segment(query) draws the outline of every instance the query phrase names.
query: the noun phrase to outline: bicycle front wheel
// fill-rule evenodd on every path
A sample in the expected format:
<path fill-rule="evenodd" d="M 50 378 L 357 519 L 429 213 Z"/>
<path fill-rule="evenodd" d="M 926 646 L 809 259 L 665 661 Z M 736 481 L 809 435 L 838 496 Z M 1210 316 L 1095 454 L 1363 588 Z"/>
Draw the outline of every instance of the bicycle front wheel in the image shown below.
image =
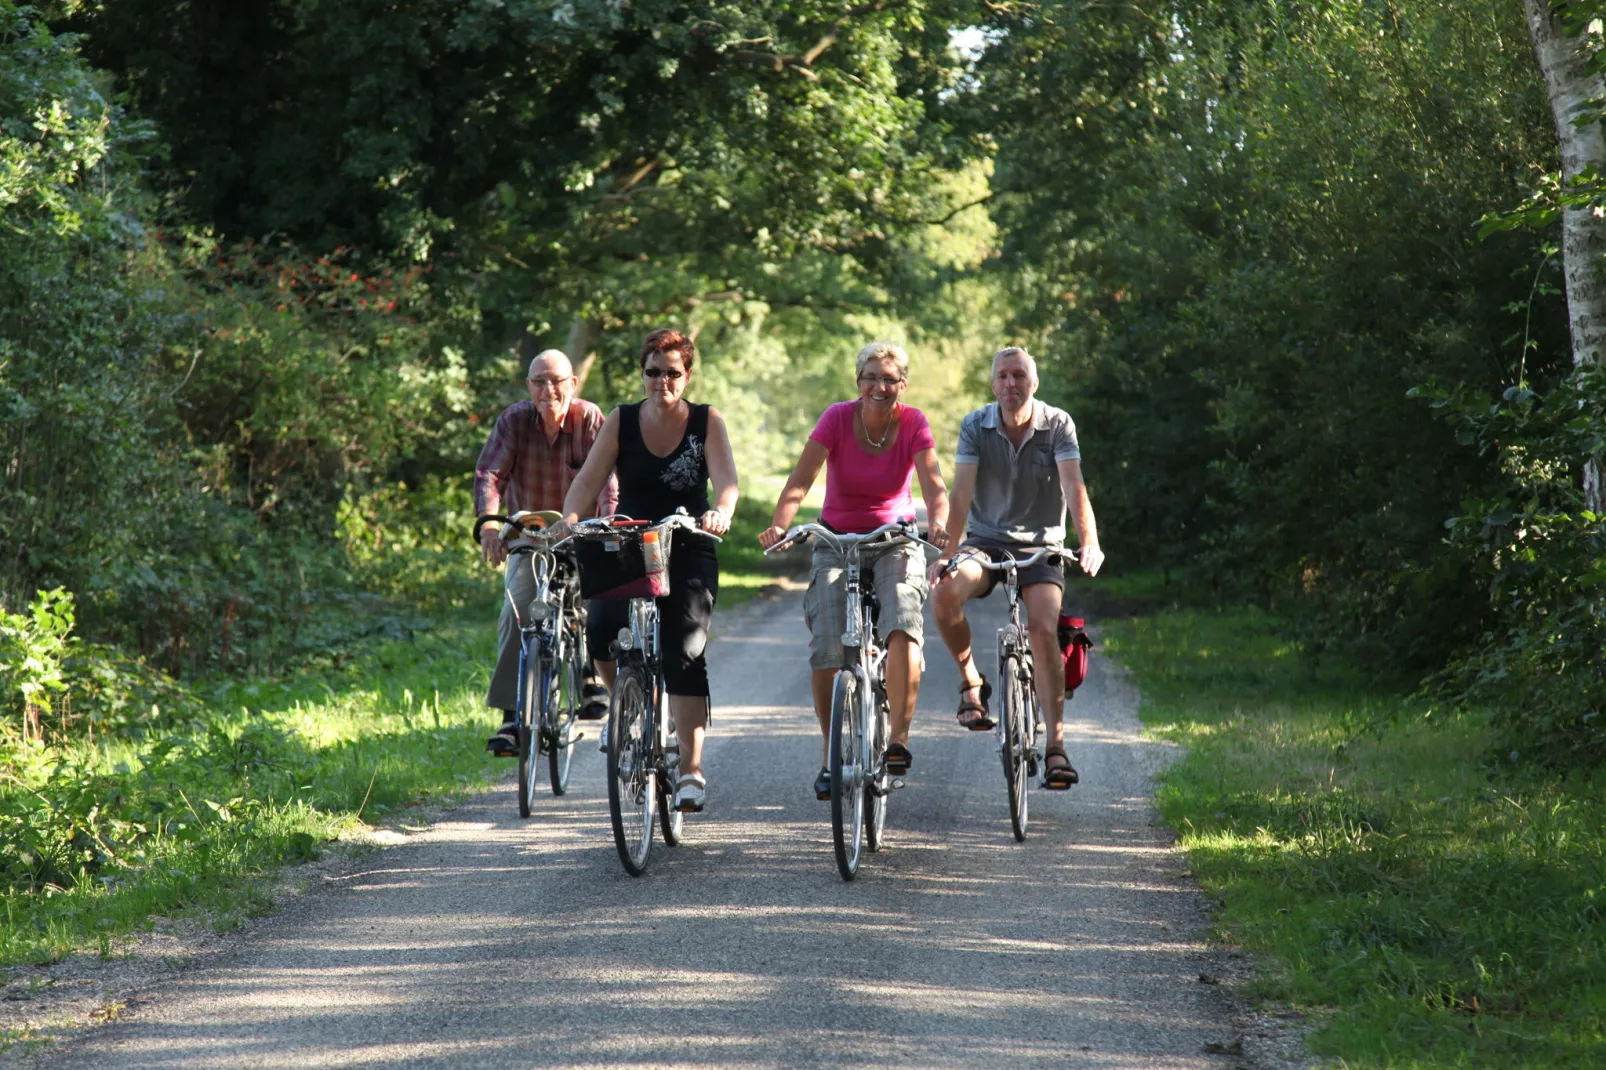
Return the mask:
<path fill-rule="evenodd" d="M 622 668 L 616 679 L 609 720 L 608 783 L 610 814 L 615 841 L 622 864 L 633 877 L 645 872 L 650 854 L 659 792 L 653 767 L 654 731 L 650 684 L 641 666 Z"/>
<path fill-rule="evenodd" d="M 891 777 L 886 773 L 885 754 L 890 736 L 890 711 L 883 686 L 872 687 L 873 709 L 870 715 L 864 757 L 866 766 L 871 774 L 867 782 L 864 801 L 866 845 L 871 852 L 879 851 L 885 844 L 884 832 L 888 805 L 891 792 Z"/>
<path fill-rule="evenodd" d="M 1015 654 L 1005 656 L 1000 669 L 1000 677 L 1004 685 L 1003 738 L 1001 752 L 1007 788 L 1012 831 L 1017 842 L 1025 840 L 1029 820 L 1029 765 L 1031 757 L 1030 719 L 1032 715 L 1027 698 L 1025 672 L 1020 660 Z"/>
<path fill-rule="evenodd" d="M 860 682 L 853 672 L 845 670 L 838 672 L 833 685 L 829 748 L 829 763 L 832 782 L 832 823 L 835 854 L 839 870 L 844 880 L 856 878 L 863 852 L 867 771 L 862 758 L 865 747 L 863 715 L 864 704 L 860 694 Z"/>
<path fill-rule="evenodd" d="M 518 697 L 518 805 L 521 818 L 530 818 L 538 779 L 540 706 L 550 675 L 541 658 L 532 655 L 527 645 L 520 656 L 520 677 Z"/>

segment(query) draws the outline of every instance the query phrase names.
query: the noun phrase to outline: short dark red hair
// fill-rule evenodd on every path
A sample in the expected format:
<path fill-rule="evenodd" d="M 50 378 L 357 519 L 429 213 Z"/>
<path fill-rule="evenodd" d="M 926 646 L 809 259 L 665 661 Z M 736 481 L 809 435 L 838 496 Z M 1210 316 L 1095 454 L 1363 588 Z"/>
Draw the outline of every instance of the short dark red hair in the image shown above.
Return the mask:
<path fill-rule="evenodd" d="M 640 366 L 645 369 L 647 358 L 654 353 L 671 354 L 681 354 L 684 368 L 689 371 L 694 367 L 697 353 L 695 345 L 690 336 L 679 330 L 666 328 L 652 331 L 645 337 L 640 354 Z"/>

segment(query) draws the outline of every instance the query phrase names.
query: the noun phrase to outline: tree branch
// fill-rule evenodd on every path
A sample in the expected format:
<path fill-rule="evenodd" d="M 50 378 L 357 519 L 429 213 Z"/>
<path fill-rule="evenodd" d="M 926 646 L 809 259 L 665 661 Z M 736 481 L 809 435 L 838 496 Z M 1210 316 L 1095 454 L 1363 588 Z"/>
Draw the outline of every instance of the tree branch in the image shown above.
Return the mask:
<path fill-rule="evenodd" d="M 985 203 L 993 199 L 995 192 L 991 191 L 985 195 L 977 199 L 957 207 L 944 216 L 938 219 L 920 220 L 919 222 L 925 225 L 944 225 L 950 221 L 959 214 L 971 208 Z"/>

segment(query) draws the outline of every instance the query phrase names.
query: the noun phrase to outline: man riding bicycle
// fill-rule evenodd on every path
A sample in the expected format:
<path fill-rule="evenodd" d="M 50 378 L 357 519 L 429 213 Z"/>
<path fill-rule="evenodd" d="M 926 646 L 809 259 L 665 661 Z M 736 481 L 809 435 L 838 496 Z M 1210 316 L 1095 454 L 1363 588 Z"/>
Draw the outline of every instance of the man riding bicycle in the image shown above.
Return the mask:
<path fill-rule="evenodd" d="M 474 490 L 476 516 L 550 510 L 560 516 L 564 500 L 591 449 L 605 418 L 598 406 L 576 397 L 578 386 L 569 358 L 561 350 L 549 349 L 532 358 L 526 380 L 530 401 L 513 404 L 501 414 L 477 462 Z M 498 656 L 486 699 L 487 706 L 502 711 L 501 726 L 485 745 L 496 756 L 516 757 L 518 746 L 516 714 L 521 636 L 513 605 L 528 605 L 535 594 L 535 579 L 530 569 L 508 567 L 504 579 L 506 594 L 500 607 Z M 497 525 L 486 525 L 480 533 L 484 558 L 493 568 L 502 564 L 510 553 L 528 542 L 522 535 L 505 542 Z M 581 718 L 598 719 L 607 715 L 607 692 L 595 679 L 594 668 L 587 660 Z M 596 515 L 611 515 L 617 503 L 617 483 L 611 477 L 595 502 Z"/>
<path fill-rule="evenodd" d="M 958 664 L 962 680 L 957 718 L 962 726 L 978 732 L 996 727 L 988 706 L 992 687 L 976 666 L 964 603 L 991 593 L 999 576 L 966 557 L 974 554 L 997 562 L 1006 556 L 1027 557 L 1041 547 L 1063 545 L 1067 504 L 1080 539 L 1077 563 L 1088 575 L 1095 575 L 1103 560 L 1090 501 L 1080 470 L 1080 451 L 1070 415 L 1034 399 L 1039 384 L 1034 359 L 1021 347 L 1005 347 L 993 356 L 991 385 L 997 402 L 967 415 L 961 423 L 948 527 L 949 544 L 960 548 L 933 563 L 932 615 L 941 637 Z M 1063 790 L 1079 781 L 1063 743 L 1064 675 L 1047 669 L 1060 664 L 1056 628 L 1064 587 L 1063 566 L 1057 559 L 1020 571 L 1020 590 L 1027 612 L 1037 691 L 1047 730 L 1043 786 Z M 955 558 L 954 571 L 942 575 Z"/>

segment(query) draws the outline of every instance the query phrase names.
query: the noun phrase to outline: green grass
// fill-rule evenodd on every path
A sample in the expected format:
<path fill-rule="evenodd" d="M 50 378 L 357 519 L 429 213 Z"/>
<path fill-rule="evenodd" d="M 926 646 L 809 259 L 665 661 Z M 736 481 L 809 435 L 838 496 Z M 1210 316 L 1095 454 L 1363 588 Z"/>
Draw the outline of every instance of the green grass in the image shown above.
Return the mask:
<path fill-rule="evenodd" d="M 340 667 L 304 672 L 284 681 L 237 683 L 221 688 L 205 717 L 133 738 L 106 738 L 71 746 L 12 743 L 1 757 L 8 774 L 0 782 L 0 860 L 6 864 L 9 887 L 0 898 L 0 964 L 47 961 L 79 949 L 113 954 L 122 936 L 150 926 L 152 917 L 197 909 L 221 930 L 272 907 L 261 880 L 285 863 L 313 858 L 324 843 L 363 822 L 376 821 L 423 800 L 449 798 L 502 772 L 485 758 L 481 746 L 489 723 L 482 701 L 495 620 L 487 613 L 449 623 L 409 641 L 370 643 Z"/>
<path fill-rule="evenodd" d="M 1153 735 L 1186 745 L 1186 756 L 1166 774 L 1159 801 L 1165 818 L 1178 829 L 1199 882 L 1220 903 L 1220 934 L 1257 955 L 1259 995 L 1309 1009 L 1319 1024 L 1309 1040 L 1312 1051 L 1352 1067 L 1598 1067 L 1606 1063 L 1606 812 L 1599 779 L 1570 783 L 1495 778 L 1482 763 L 1488 740 L 1477 722 L 1429 723 L 1406 697 L 1373 685 L 1355 668 L 1312 668 L 1272 619 L 1248 610 L 1217 612 L 1165 605 L 1165 590 L 1145 579 L 1100 585 L 1099 597 L 1149 605 L 1144 615 L 1106 621 L 1107 653 L 1130 666 L 1143 693 L 1142 717 Z"/>
<path fill-rule="evenodd" d="M 390 563 L 405 574 L 428 574 L 433 582 L 391 595 L 435 618 L 408 616 L 411 639 L 371 639 L 302 660 L 300 669 L 279 679 L 205 683 L 189 688 L 185 707 L 85 739 L 56 736 L 50 744 L 0 737 L 0 958 L 0 965 L 53 960 L 76 950 L 115 954 L 123 939 L 166 915 L 193 911 L 221 930 L 272 908 L 265 881 L 285 864 L 314 858 L 326 843 L 367 822 L 383 821 L 408 807 L 481 787 L 505 768 L 485 758 L 482 745 L 491 723 L 482 699 L 495 648 L 495 617 L 500 584 L 489 572 L 447 562 L 443 551 L 413 547 Z M 770 515 L 761 503 L 746 503 L 723 547 L 720 608 L 738 605 L 794 566 L 763 557 L 755 540 Z"/>

